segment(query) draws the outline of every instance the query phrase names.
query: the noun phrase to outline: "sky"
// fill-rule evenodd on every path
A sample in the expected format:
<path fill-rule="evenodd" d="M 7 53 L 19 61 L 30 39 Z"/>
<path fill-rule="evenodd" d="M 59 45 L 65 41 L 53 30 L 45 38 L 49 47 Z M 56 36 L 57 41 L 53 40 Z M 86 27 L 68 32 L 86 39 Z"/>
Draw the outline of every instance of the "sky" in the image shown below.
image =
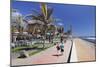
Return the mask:
<path fill-rule="evenodd" d="M 96 18 L 95 20 L 96 16 L 96 8 L 95 6 L 83 5 L 67 4 L 60 4 L 54 3 L 56 4 L 52 3 L 47 3 L 47 6 L 53 8 L 53 12 L 52 16 L 55 18 L 60 19 L 60 21 L 54 23 L 57 24 L 55 25 L 59 24 L 63 26 L 64 28 L 65 33 L 68 29 L 71 24 L 72 26 L 73 35 L 78 36 L 95 36 L 95 30 Z M 32 14 L 32 10 L 35 10 L 40 11 L 40 3 L 36 2 L 32 2 L 18 1 L 12 1 L 11 8 L 16 9 L 24 16 L 28 14 Z"/>

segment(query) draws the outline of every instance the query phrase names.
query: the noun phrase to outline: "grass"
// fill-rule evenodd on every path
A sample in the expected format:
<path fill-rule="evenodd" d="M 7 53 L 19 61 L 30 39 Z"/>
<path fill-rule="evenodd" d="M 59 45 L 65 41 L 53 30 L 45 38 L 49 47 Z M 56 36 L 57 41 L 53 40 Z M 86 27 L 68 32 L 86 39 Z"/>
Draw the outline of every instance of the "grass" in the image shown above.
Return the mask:
<path fill-rule="evenodd" d="M 22 46 L 20 47 L 13 48 L 12 47 L 11 52 L 17 52 L 23 49 L 28 48 L 37 48 L 37 46 Z"/>
<path fill-rule="evenodd" d="M 52 43 L 47 43 L 43 44 L 45 45 L 45 48 L 42 47 L 44 46 L 40 43 L 35 43 L 34 45 L 30 46 L 25 46 L 13 48 L 10 50 L 13 52 L 18 52 L 22 50 L 22 49 L 29 48 L 35 48 L 37 49 L 33 49 L 29 52 L 29 56 L 35 55 L 36 54 L 49 48 L 55 45 Z"/>
<path fill-rule="evenodd" d="M 10 50 L 13 52 L 17 52 L 21 50 L 22 49 L 27 48 L 25 47 L 17 47 L 13 49 Z"/>
<path fill-rule="evenodd" d="M 53 44 L 55 43 L 45 43 L 44 46 L 45 44 L 45 48 L 43 48 L 43 43 L 44 42 L 37 42 L 32 45 L 30 46 L 24 46 L 13 48 L 10 50 L 13 52 L 18 52 L 24 49 L 29 48 L 29 53 L 28 51 L 29 56 L 35 55 L 36 54 L 49 48 L 55 45 Z M 59 41 L 59 38 L 56 38 L 52 41 L 56 42 Z M 31 47 L 32 49 L 33 50 L 30 49 Z M 34 48 L 35 48 L 35 49 L 34 50 Z"/>
<path fill-rule="evenodd" d="M 55 45 L 52 45 L 50 46 L 40 50 L 38 50 L 34 52 L 29 53 L 29 56 L 35 55 L 36 54 L 49 48 Z"/>

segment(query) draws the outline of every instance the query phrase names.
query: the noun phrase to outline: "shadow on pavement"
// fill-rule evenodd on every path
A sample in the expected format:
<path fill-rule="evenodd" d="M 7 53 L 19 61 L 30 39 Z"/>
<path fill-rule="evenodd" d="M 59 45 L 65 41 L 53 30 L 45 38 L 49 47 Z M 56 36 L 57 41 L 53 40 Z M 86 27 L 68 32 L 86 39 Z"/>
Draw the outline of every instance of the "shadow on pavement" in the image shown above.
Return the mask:
<path fill-rule="evenodd" d="M 54 56 L 62 56 L 62 54 L 53 54 L 55 55 L 51 55 Z"/>

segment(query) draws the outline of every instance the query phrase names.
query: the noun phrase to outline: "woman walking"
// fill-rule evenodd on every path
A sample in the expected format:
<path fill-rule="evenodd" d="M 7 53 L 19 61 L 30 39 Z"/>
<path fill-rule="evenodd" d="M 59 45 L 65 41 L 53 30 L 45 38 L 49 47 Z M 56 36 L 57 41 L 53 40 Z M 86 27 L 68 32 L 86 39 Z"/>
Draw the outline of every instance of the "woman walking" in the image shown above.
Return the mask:
<path fill-rule="evenodd" d="M 64 44 L 62 42 L 60 46 L 61 50 L 61 55 L 63 55 L 64 49 Z"/>
<path fill-rule="evenodd" d="M 57 45 L 56 48 L 57 50 L 57 54 L 59 54 L 60 46 L 58 42 L 55 44 Z"/>

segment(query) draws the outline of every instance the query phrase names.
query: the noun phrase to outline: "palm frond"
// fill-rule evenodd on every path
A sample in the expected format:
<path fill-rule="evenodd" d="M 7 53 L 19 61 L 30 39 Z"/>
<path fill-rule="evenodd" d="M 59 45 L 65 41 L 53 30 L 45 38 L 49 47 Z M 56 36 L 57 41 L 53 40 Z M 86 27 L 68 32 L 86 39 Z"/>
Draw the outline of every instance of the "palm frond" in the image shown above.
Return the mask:
<path fill-rule="evenodd" d="M 53 8 L 48 8 L 47 13 L 48 11 L 47 16 L 47 21 L 49 19 L 53 12 Z"/>
<path fill-rule="evenodd" d="M 43 14 L 45 19 L 47 19 L 47 4 L 43 3 L 41 3 L 41 8 L 42 14 Z"/>

